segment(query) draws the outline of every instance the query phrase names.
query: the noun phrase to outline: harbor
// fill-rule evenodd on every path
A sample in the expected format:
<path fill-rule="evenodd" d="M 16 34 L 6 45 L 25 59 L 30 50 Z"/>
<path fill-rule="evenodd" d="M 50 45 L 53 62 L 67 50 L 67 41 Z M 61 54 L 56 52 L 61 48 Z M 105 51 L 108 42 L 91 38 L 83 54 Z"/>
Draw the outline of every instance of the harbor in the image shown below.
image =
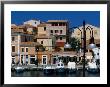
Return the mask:
<path fill-rule="evenodd" d="M 56 73 L 56 66 L 54 65 L 47 65 L 52 67 L 50 68 L 54 70 L 53 71 L 52 73 L 44 73 L 44 69 L 47 67 L 45 66 L 38 65 L 40 66 L 32 65 L 19 65 L 20 68 L 21 66 L 23 70 L 24 71 L 18 72 L 17 73 L 15 69 L 19 66 L 18 65 L 14 65 L 13 67 L 12 65 L 11 72 L 11 76 L 14 77 L 83 77 L 83 66 L 81 65 L 77 65 L 77 68 L 75 72 L 72 72 L 68 73 L 68 68 L 66 65 L 64 68 L 66 72 L 64 73 Z M 100 72 L 92 73 L 94 72 L 90 73 L 92 72 L 88 72 L 87 68 L 87 64 L 85 67 L 86 68 L 85 73 L 85 77 L 99 77 L 100 76 Z"/>
<path fill-rule="evenodd" d="M 21 73 L 17 73 L 14 71 L 11 72 L 11 77 L 83 77 L 83 73 L 82 69 L 77 70 L 77 72 L 76 73 L 72 73 L 68 74 L 70 73 L 60 74 L 56 74 L 55 72 L 51 74 L 45 74 L 42 72 L 44 71 L 39 68 L 39 70 L 35 70 L 25 71 Z M 100 77 L 100 73 L 96 73 L 94 74 L 95 73 L 90 73 L 86 71 L 88 70 L 85 70 L 85 77 Z"/>

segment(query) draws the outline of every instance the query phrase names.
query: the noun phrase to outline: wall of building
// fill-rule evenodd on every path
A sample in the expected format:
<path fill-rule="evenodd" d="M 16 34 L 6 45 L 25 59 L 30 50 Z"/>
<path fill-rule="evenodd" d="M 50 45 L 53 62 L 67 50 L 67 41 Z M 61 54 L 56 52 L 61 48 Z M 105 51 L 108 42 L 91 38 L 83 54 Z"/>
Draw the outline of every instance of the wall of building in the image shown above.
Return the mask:
<path fill-rule="evenodd" d="M 82 37 L 83 37 L 83 29 L 82 28 L 83 28 L 83 26 L 79 27 L 79 29 L 78 28 L 74 29 L 74 32 L 72 32 L 71 37 L 75 37 L 78 38 L 80 41 L 81 42 L 81 31 L 82 31 Z M 90 26 L 91 28 L 93 28 L 93 37 L 94 37 L 94 39 L 100 39 L 100 29 L 97 27 L 90 25 L 89 24 L 85 25 L 85 28 L 87 28 L 87 26 Z M 90 30 L 88 29 L 86 30 L 86 40 L 89 40 L 90 39 Z M 91 35 L 92 35 L 92 31 L 91 31 Z M 81 29 L 79 30 L 79 29 Z M 80 31 L 80 30 L 82 30 Z"/>
<path fill-rule="evenodd" d="M 52 39 L 50 38 L 37 38 L 37 42 L 38 42 L 44 46 L 45 48 L 46 46 L 46 50 L 52 51 Z M 43 40 L 43 44 L 41 43 Z"/>
<path fill-rule="evenodd" d="M 36 21 L 38 20 L 30 20 L 25 22 L 24 23 L 24 24 L 28 24 L 33 26 L 36 27 L 38 27 L 36 26 L 40 24 L 40 20 Z"/>

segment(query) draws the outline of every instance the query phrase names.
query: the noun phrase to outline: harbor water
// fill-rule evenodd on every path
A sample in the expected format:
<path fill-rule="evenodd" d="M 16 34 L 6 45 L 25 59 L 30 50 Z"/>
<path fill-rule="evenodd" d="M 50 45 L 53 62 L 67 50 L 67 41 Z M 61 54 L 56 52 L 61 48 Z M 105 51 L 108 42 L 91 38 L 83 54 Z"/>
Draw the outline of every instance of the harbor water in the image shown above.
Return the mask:
<path fill-rule="evenodd" d="M 46 75 L 48 74 L 44 74 L 42 70 L 38 71 L 26 71 L 19 73 L 15 72 L 17 71 L 12 71 L 11 74 L 12 77 L 83 77 L 83 73 L 82 70 L 78 70 L 74 73 L 69 73 L 71 74 L 67 73 L 64 73 L 66 74 L 62 73 L 58 74 L 54 73 L 50 74 Z M 100 73 L 91 73 L 87 71 L 85 71 L 85 77 L 100 77 Z"/>

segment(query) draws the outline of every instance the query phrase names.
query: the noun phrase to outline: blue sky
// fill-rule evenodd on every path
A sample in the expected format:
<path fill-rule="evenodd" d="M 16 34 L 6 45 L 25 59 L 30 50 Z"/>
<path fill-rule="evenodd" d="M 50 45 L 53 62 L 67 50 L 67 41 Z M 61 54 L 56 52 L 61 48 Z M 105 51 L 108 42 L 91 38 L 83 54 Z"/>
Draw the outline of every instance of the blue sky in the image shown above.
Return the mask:
<path fill-rule="evenodd" d="M 85 22 L 95 26 L 98 27 L 100 27 L 100 12 L 98 11 L 12 11 L 11 14 L 11 23 L 13 24 L 20 25 L 24 23 L 22 22 L 24 22 L 31 19 L 37 19 L 42 21 L 40 22 L 45 22 L 49 20 L 68 20 L 69 22 L 69 28 L 74 27 L 78 26 L 77 27 L 82 25 L 84 19 L 85 21 Z"/>

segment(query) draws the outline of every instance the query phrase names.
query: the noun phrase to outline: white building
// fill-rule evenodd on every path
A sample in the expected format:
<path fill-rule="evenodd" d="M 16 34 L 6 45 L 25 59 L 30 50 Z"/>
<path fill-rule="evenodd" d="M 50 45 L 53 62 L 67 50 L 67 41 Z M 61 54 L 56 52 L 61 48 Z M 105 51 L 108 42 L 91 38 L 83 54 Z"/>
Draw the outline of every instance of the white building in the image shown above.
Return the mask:
<path fill-rule="evenodd" d="M 35 27 L 38 27 L 36 26 L 40 24 L 40 20 L 30 20 L 23 23 L 25 24 L 23 25 L 27 24 L 31 25 Z"/>

